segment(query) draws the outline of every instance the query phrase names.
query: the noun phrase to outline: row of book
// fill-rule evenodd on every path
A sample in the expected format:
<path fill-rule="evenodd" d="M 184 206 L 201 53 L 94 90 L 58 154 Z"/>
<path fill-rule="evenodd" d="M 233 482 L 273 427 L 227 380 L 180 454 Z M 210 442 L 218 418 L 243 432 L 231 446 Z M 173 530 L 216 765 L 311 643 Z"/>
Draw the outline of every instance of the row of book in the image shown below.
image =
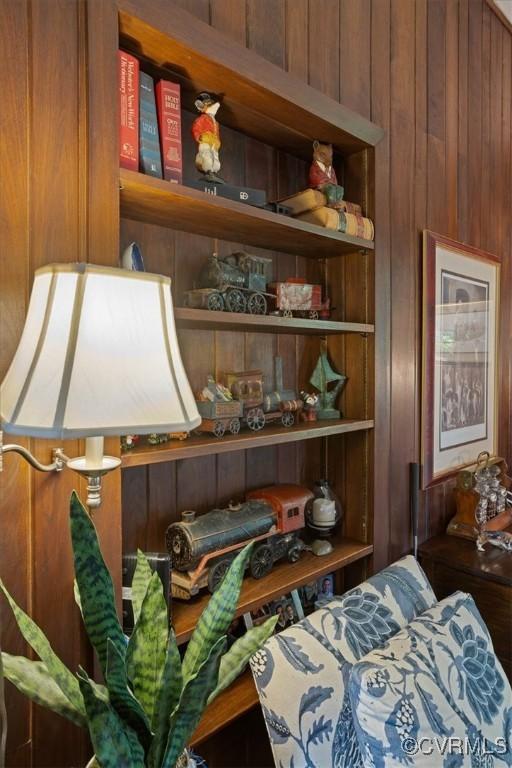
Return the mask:
<path fill-rule="evenodd" d="M 120 106 L 120 167 L 141 172 L 176 183 L 182 183 L 183 164 L 182 159 L 181 116 L 181 100 L 180 85 L 167 80 L 162 79 L 155 83 L 152 77 L 140 70 L 138 58 L 120 50 L 118 55 Z"/>
<path fill-rule="evenodd" d="M 372 220 L 364 216 L 360 205 L 347 201 L 341 201 L 336 208 L 328 207 L 326 195 L 319 190 L 310 188 L 299 192 L 278 202 L 290 209 L 291 215 L 298 219 L 364 239 L 374 241 L 374 226 Z"/>

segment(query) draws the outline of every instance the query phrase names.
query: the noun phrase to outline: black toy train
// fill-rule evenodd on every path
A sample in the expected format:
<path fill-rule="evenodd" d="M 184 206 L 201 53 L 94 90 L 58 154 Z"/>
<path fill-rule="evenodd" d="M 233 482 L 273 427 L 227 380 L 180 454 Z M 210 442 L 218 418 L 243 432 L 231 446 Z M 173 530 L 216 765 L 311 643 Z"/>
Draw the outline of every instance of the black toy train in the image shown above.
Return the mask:
<path fill-rule="evenodd" d="M 278 485 L 249 492 L 245 502 L 222 509 L 215 509 L 199 517 L 190 511 L 184 512 L 182 520 L 170 525 L 166 533 L 166 543 L 172 562 L 172 596 L 188 600 L 206 585 L 211 593 L 216 589 L 237 553 L 249 541 L 256 541 L 249 564 L 249 571 L 254 578 L 260 578 L 269 573 L 276 561 L 284 557 L 293 562 L 298 559 L 304 546 L 297 532 L 305 526 L 305 507 L 313 494 L 306 488 L 294 485 Z"/>

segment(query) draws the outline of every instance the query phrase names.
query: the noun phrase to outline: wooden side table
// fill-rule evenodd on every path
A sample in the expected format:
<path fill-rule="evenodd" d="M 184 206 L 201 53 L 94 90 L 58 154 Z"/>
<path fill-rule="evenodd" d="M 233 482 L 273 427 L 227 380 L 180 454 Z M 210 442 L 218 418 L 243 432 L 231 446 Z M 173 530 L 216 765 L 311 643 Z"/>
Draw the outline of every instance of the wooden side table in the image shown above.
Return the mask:
<path fill-rule="evenodd" d="M 487 544 L 484 552 L 479 552 L 474 542 L 453 536 L 441 535 L 425 542 L 419 549 L 419 559 L 438 599 L 442 599 L 458 589 L 471 594 L 490 632 L 496 654 L 499 658 L 508 677 L 512 680 L 512 554 Z"/>

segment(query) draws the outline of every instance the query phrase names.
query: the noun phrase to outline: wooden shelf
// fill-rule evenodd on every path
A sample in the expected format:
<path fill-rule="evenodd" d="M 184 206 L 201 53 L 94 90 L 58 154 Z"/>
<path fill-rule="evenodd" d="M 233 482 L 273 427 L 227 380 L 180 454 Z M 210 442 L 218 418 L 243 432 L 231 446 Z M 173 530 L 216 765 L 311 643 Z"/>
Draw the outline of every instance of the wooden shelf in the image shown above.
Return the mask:
<path fill-rule="evenodd" d="M 317 259 L 333 257 L 363 249 L 374 250 L 373 242 L 314 225 L 238 202 L 205 193 L 179 184 L 175 184 L 133 171 L 120 169 L 120 194 L 121 216 L 128 218 L 197 234 Z"/>
<path fill-rule="evenodd" d="M 258 695 L 252 675 L 251 670 L 247 669 L 231 686 L 220 694 L 205 711 L 199 725 L 193 735 L 190 744 L 194 747 L 257 705 L 259 701 Z"/>
<path fill-rule="evenodd" d="M 256 433 L 245 429 L 237 435 L 226 434 L 223 438 L 217 438 L 211 435 L 193 435 L 183 441 L 173 440 L 159 446 L 146 445 L 124 453 L 122 457 L 122 467 L 127 468 L 230 452 L 234 451 L 293 442 L 371 429 L 374 425 L 372 420 L 342 419 L 311 422 L 302 422 L 291 427 L 269 426 Z"/>
<path fill-rule="evenodd" d="M 315 335 L 322 337 L 328 335 L 348 333 L 374 333 L 374 326 L 370 324 L 323 320 L 313 320 L 298 318 L 291 318 L 272 315 L 255 315 L 187 308 L 175 308 L 174 312 L 177 326 L 185 328 L 226 331 L 239 331 L 286 334 Z"/>
<path fill-rule="evenodd" d="M 170 3 L 167 7 L 156 0 L 118 0 L 120 46 L 146 61 L 160 73 L 180 82 L 185 107 L 193 106 L 193 96 L 206 88 L 223 94 L 221 123 L 266 143 L 309 159 L 311 155 L 311 144 L 314 139 L 333 144 L 336 150 L 346 154 L 360 151 L 379 142 L 385 133 L 381 128 L 248 49 L 197 19 L 191 23 L 190 15 Z"/>
<path fill-rule="evenodd" d="M 331 554 L 319 557 L 309 552 L 304 552 L 298 562 L 292 563 L 284 561 L 276 564 L 269 575 L 259 580 L 249 577 L 245 578 L 236 615 L 239 616 L 256 608 L 326 574 L 344 567 L 371 554 L 374 546 L 347 539 L 333 541 L 334 548 Z M 211 595 L 206 591 L 190 601 L 174 600 L 172 606 L 172 621 L 179 645 L 186 642 L 190 637 Z"/>

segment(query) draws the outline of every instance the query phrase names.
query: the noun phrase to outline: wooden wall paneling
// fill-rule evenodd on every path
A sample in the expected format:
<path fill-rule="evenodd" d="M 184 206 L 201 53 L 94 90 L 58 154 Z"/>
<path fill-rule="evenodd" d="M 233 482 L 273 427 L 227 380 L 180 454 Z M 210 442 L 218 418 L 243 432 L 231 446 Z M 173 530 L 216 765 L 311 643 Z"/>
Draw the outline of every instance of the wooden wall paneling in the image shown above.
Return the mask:
<path fill-rule="evenodd" d="M 391 525 L 388 557 L 392 560 L 410 548 L 410 529 L 404 522 L 405 512 L 408 508 L 408 464 L 416 458 L 418 442 L 417 434 L 416 367 L 418 363 L 416 320 L 416 307 L 412 297 L 417 296 L 417 283 L 414 265 L 417 258 L 417 241 L 413 233 L 414 211 L 414 111 L 415 105 L 414 36 L 410 34 L 415 22 L 415 5 L 403 0 L 394 0 L 391 5 L 391 177 L 390 184 L 392 277 L 391 362 L 391 451 L 392 461 L 390 469 L 391 497 Z"/>
<path fill-rule="evenodd" d="M 469 168 L 468 137 L 470 120 L 468 111 L 469 71 L 469 0 L 459 0 L 459 30 L 458 53 L 459 70 L 458 85 L 458 117 L 459 121 L 458 136 L 458 175 L 457 194 L 458 198 L 457 211 L 457 238 L 464 242 L 468 242 L 469 233 L 468 210 L 471 191 L 469 185 Z"/>
<path fill-rule="evenodd" d="M 428 29 L 429 49 L 427 75 L 428 103 L 428 117 L 427 121 L 428 137 L 428 189 L 427 212 L 429 228 L 443 234 L 448 226 L 448 204 L 446 192 L 446 46 L 446 22 L 447 6 L 444 0 L 434 0 L 428 4 Z"/>
<path fill-rule="evenodd" d="M 391 50 L 391 0 L 372 0 L 371 15 L 371 118 L 385 129 L 385 136 L 375 149 L 375 221 L 376 225 L 375 242 L 375 365 L 377 374 L 375 384 L 375 421 L 374 438 L 375 444 L 374 483 L 376 504 L 375 508 L 373 565 L 377 571 L 388 562 L 388 551 L 390 535 L 390 475 L 391 451 L 390 438 L 391 416 L 390 408 L 391 386 L 391 313 L 392 299 L 391 272 L 390 189 L 390 136 L 389 132 L 391 116 L 390 70 Z"/>
<path fill-rule="evenodd" d="M 494 128 L 495 120 L 490 111 L 491 103 L 491 90 L 496 88 L 497 84 L 491 81 L 491 18 L 495 17 L 485 2 L 482 11 L 482 34 L 481 67 L 482 88 L 481 93 L 481 157 L 480 206 L 481 247 L 489 251 L 490 229 L 494 224 L 487 214 L 488 205 L 491 198 L 491 185 L 494 189 L 496 181 L 491 179 L 491 130 L 495 139 Z"/>
<path fill-rule="evenodd" d="M 77 41 L 84 42 L 79 36 L 79 5 L 64 2 L 48 3 L 37 0 L 30 5 L 31 62 L 30 103 L 35 105 L 45 93 L 45 109 L 32 112 L 29 122 L 30 160 L 30 229 L 32 236 L 30 251 L 31 271 L 52 261 L 86 260 L 85 244 L 80 228 L 83 223 L 80 204 L 84 194 L 78 172 L 81 167 L 80 120 L 82 115 L 77 85 L 80 77 Z M 72 490 L 79 482 L 73 473 L 65 471 L 58 476 L 34 472 L 33 489 L 36 506 L 32 527 L 33 543 L 34 590 L 32 616 L 46 633 L 54 649 L 64 662 L 74 667 L 84 652 L 80 617 L 73 600 L 73 567 L 69 533 L 69 499 Z M 40 766 L 65 766 L 73 759 L 86 760 L 86 745 L 80 730 L 43 709 L 34 708 L 32 737 L 34 753 Z M 49 440 L 33 440 L 34 453 L 40 457 L 50 454 L 51 447 L 57 447 L 59 443 L 49 444 Z M 62 444 L 66 455 L 75 456 L 80 453 L 78 440 Z M 56 124 L 59 129 L 59 142 L 55 142 Z M 58 748 L 58 754 L 47 748 L 50 744 Z M 66 633 L 61 632 L 65 621 Z"/>
<path fill-rule="evenodd" d="M 468 242 L 475 247 L 480 247 L 481 243 L 480 231 L 481 207 L 481 198 L 477 191 L 481 188 L 482 166 L 482 148 L 481 144 L 482 126 L 482 24 L 483 3 L 479 2 L 469 2 L 468 34 L 469 38 L 468 109 L 468 154 L 469 162 L 468 185 L 469 193 L 468 216 Z"/>
<path fill-rule="evenodd" d="M 3 254 L 9 254 L 9 258 L 0 258 L 0 319 L 2 330 L 0 349 L 0 378 L 5 375 L 19 340 L 24 323 L 28 297 L 28 255 L 29 245 L 28 176 L 29 148 L 26 132 L 19 129 L 19 121 L 26 126 L 29 118 L 27 95 L 29 75 L 29 20 L 27 4 L 20 2 L 4 7 L 0 27 L 0 45 L 5 57 L 3 108 L 0 112 L 0 163 L 3 179 L 10 193 L 0 196 L 1 240 Z M 31 612 L 33 578 L 31 554 L 31 528 L 33 512 L 29 466 L 16 455 L 6 455 L 3 471 L 0 475 L 0 510 L 2 522 L 2 535 L 0 541 L 0 575 L 19 604 Z M 31 737 L 32 726 L 29 702 L 7 684 L 8 728 L 7 763 L 14 768 L 30 765 L 32 748 Z M 0 606 L 0 641 L 3 649 L 15 654 L 27 654 L 27 647 L 20 635 L 6 601 L 2 599 Z M 30 441 L 24 438 L 17 441 L 28 447 Z"/>
<path fill-rule="evenodd" d="M 448 0 L 446 8 L 445 67 L 445 130 L 445 170 L 446 178 L 445 187 L 447 215 L 446 234 L 457 239 L 458 231 L 457 221 L 458 179 L 458 112 L 450 105 L 458 105 L 459 71 L 459 53 L 458 49 L 459 35 L 459 0 Z"/>
<path fill-rule="evenodd" d="M 490 60 L 489 83 L 490 88 L 489 111 L 489 121 L 492 134 L 489 150 L 489 175 L 490 183 L 489 196 L 492 200 L 494 189 L 496 193 L 496 216 L 483 215 L 488 221 L 487 250 L 503 259 L 504 255 L 500 253 L 501 240 L 503 236 L 503 225 L 508 215 L 503 204 L 506 194 L 503 188 L 504 177 L 500 172 L 504 158 L 501 121 L 503 80 L 503 26 L 496 15 L 491 12 L 490 21 Z M 483 201 L 483 211 L 486 211 L 486 201 Z"/>
<path fill-rule="evenodd" d="M 339 12 L 340 28 L 339 36 L 340 58 L 340 100 L 344 105 L 369 118 L 371 110 L 370 99 L 371 38 L 371 21 L 372 5 L 371 0 L 344 0 L 340 4 Z"/>

